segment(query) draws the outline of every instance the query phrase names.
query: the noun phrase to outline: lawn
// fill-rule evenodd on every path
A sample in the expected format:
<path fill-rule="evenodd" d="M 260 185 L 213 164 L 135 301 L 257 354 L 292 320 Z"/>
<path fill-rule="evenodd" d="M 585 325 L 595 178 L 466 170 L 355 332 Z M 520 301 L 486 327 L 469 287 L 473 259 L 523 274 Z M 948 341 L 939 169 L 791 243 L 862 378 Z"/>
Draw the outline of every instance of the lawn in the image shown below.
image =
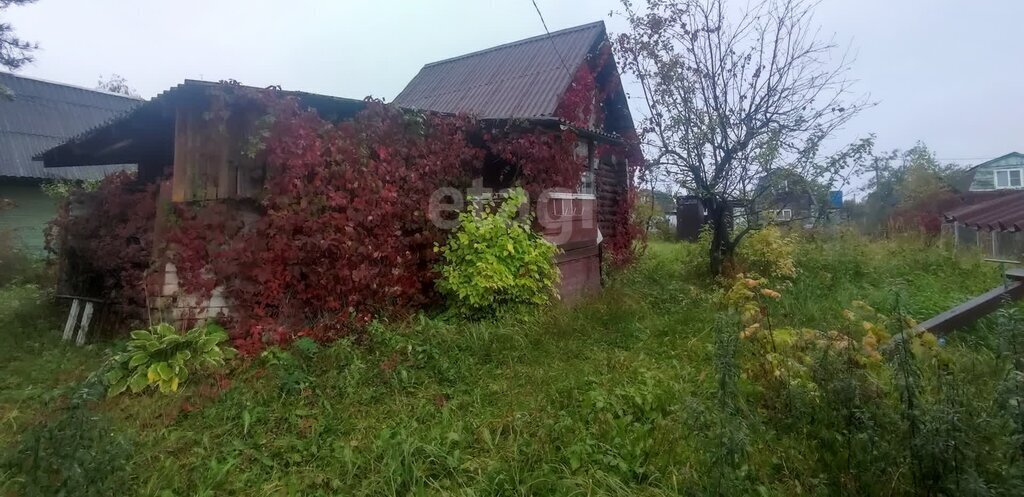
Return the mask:
<path fill-rule="evenodd" d="M 694 275 L 695 245 L 655 243 L 633 268 L 612 274 L 604 293 L 583 303 L 485 322 L 446 321 L 421 315 L 405 322 L 374 324 L 367 340 L 320 346 L 307 341 L 234 362 L 223 375 L 193 379 L 180 395 L 127 395 L 92 402 L 75 397 L 96 382 L 84 380 L 104 362 L 110 343 L 75 349 L 58 343 L 61 311 L 50 306 L 41 288 L 17 284 L 0 290 L 0 387 L 0 443 L 9 453 L 0 469 L 0 495 L 46 494 L 54 484 L 53 474 L 77 474 L 67 495 L 414 495 L 437 494 L 466 495 L 812 495 L 868 493 L 885 487 L 894 495 L 911 494 L 928 472 L 919 459 L 879 441 L 870 450 L 879 461 L 847 461 L 844 472 L 834 469 L 847 450 L 823 437 L 814 410 L 790 410 L 786 420 L 779 418 L 760 387 L 745 373 L 738 379 L 738 401 L 723 404 L 721 294 L 711 282 Z M 771 310 L 777 326 L 828 330 L 843 324 L 843 311 L 858 299 L 884 313 L 902 312 L 922 320 L 1000 282 L 995 268 L 971 256 L 958 257 L 915 240 L 873 241 L 845 235 L 809 237 L 798 243 L 794 259 L 799 272 Z M 984 324 L 954 336 L 944 347 L 957 357 L 951 369 L 963 373 L 964 396 L 978 396 L 978 406 L 958 406 L 960 415 L 972 416 L 994 405 L 1000 374 L 991 326 Z M 984 438 L 1014 428 L 1002 418 L 982 426 L 971 418 L 957 425 L 974 438 L 956 448 L 972 459 L 959 462 L 956 484 L 997 494 L 1013 493 L 1021 471 L 998 466 L 1004 459 L 974 454 L 969 449 L 983 443 L 995 453 L 1016 442 Z M 872 406 L 856 418 L 902 424 L 899 412 L 875 416 Z M 900 405 L 899 397 L 882 389 L 866 405 Z M 837 428 L 835 439 L 860 444 L 847 432 Z M 924 431 L 937 411 L 920 411 Z M 862 431 L 877 434 L 900 429 L 881 426 Z"/>

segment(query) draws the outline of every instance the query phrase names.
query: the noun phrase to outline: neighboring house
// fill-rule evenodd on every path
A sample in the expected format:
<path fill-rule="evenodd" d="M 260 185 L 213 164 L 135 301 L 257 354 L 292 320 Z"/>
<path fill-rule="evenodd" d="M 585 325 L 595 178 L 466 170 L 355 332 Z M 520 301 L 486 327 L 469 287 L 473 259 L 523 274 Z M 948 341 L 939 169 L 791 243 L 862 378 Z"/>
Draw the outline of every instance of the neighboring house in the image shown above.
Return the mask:
<path fill-rule="evenodd" d="M 566 190 L 542 208 L 560 213 L 571 225 L 596 218 L 601 231 L 593 223 L 573 232 L 572 239 L 557 242 L 562 250 L 556 261 L 561 272 L 561 295 L 568 298 L 600 288 L 601 242 L 615 236 L 615 218 L 630 186 L 627 157 L 637 150 L 622 138 L 636 135 L 611 53 L 604 23 L 598 22 L 504 45 L 426 65 L 393 102 L 400 107 L 445 113 L 474 114 L 484 126 L 520 129 L 529 133 L 575 133 L 577 158 L 586 165 L 580 181 L 560 186 Z M 159 184 L 160 198 L 175 202 L 234 200 L 252 197 L 261 191 L 266 172 L 265 161 L 242 152 L 261 116 L 243 108 L 219 109 L 232 117 L 224 128 L 208 118 L 215 93 L 225 91 L 222 84 L 188 80 L 110 122 L 86 132 L 39 155 L 48 169 L 85 164 L 94 165 L 136 163 L 140 182 Z M 285 92 L 330 121 L 349 120 L 367 106 L 365 101 L 290 91 Z M 483 165 L 483 187 L 507 188 L 512 180 L 502 173 L 510 168 L 501 158 L 489 156 Z M 174 266 L 168 263 L 162 282 L 154 282 L 154 293 L 170 297 L 179 295 Z M 585 120 L 566 101 L 594 110 Z M 224 202 L 237 207 L 244 202 Z M 217 307 L 211 301 L 205 309 Z M 589 88 L 592 94 L 578 91 Z"/>
<path fill-rule="evenodd" d="M 755 207 L 752 215 L 763 220 L 780 224 L 796 223 L 803 226 L 813 225 L 818 213 L 818 206 L 810 187 L 808 180 L 801 175 L 788 169 L 781 168 L 770 171 L 759 179 L 756 191 Z"/>
<path fill-rule="evenodd" d="M 658 190 L 643 190 L 638 193 L 636 201 L 642 212 L 651 212 L 655 215 L 660 217 L 670 227 L 674 229 L 676 225 L 676 200 L 672 194 Z M 650 230 L 654 229 L 654 223 L 647 228 Z"/>
<path fill-rule="evenodd" d="M 943 211 L 945 223 L 942 227 L 943 233 L 949 235 L 955 248 L 976 247 L 988 256 L 1001 259 L 1021 260 L 1024 255 L 1024 154 L 1013 152 L 979 164 L 964 172 L 961 183 L 966 191 L 961 191 L 957 203 L 947 206 Z"/>
<path fill-rule="evenodd" d="M 1014 190 L 1024 189 L 1024 154 L 1012 152 L 1002 156 L 977 165 L 967 171 L 964 183 L 968 185 L 968 192 L 984 192 Z"/>
<path fill-rule="evenodd" d="M 100 124 L 140 103 L 139 99 L 0 72 L 0 86 L 8 87 L 13 94 L 12 100 L 0 98 L 0 198 L 12 201 L 13 207 L 0 212 L 0 231 L 13 230 L 15 237 L 30 250 L 42 251 L 44 242 L 43 231 L 46 224 L 56 214 L 56 202 L 44 194 L 40 187 L 43 181 L 55 179 L 88 180 L 99 179 L 113 171 L 122 170 L 124 166 L 82 167 L 71 167 L 59 169 L 46 169 L 41 162 L 34 162 L 32 156 L 94 126 Z"/>

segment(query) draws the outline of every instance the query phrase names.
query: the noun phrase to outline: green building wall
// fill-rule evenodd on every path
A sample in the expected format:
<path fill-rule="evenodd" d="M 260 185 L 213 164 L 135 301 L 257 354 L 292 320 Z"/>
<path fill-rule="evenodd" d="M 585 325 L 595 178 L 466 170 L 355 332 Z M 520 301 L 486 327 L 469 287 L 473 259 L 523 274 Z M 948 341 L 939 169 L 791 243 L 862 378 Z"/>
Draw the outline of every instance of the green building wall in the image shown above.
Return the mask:
<path fill-rule="evenodd" d="M 55 216 L 57 208 L 57 202 L 44 194 L 38 183 L 15 184 L 5 183 L 0 180 L 0 199 L 8 199 L 14 202 L 14 207 L 0 212 L 0 231 L 12 230 L 17 241 L 30 251 L 40 254 L 44 253 L 44 230 L 48 222 Z"/>

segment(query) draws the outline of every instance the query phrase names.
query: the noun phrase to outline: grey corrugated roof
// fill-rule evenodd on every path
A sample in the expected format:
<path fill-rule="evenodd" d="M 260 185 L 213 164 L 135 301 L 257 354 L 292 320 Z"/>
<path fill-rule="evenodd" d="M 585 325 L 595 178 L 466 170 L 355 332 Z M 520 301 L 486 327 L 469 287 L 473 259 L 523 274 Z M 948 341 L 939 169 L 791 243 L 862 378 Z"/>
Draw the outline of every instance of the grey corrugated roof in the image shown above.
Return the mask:
<path fill-rule="evenodd" d="M 552 115 L 573 74 L 599 40 L 606 35 L 603 21 L 592 23 L 555 32 L 432 63 L 426 65 L 395 99 L 394 103 L 403 107 L 454 113 L 466 113 L 487 118 L 520 118 Z"/>
<path fill-rule="evenodd" d="M 173 148 L 174 104 L 182 99 L 194 98 L 216 87 L 237 88 L 269 91 L 269 88 L 259 88 L 228 83 L 186 79 L 183 83 L 172 87 L 126 112 L 114 116 L 65 139 L 60 140 L 53 146 L 39 150 L 34 155 L 45 166 L 47 172 L 72 167 L 71 164 L 106 164 L 117 161 L 138 160 L 153 153 L 162 154 L 160 150 L 153 152 L 152 145 L 153 140 L 159 141 L 164 130 Z M 323 118 L 334 121 L 354 115 L 366 106 L 366 100 L 361 100 L 296 91 L 278 90 L 279 94 L 297 98 L 303 105 L 317 110 Z M 125 136 L 133 136 L 128 141 Z"/>
<path fill-rule="evenodd" d="M 0 176 L 30 178 L 98 179 L 111 172 L 135 166 L 105 166 L 71 167 L 59 169 L 44 169 L 43 164 L 32 160 L 33 156 L 140 104 L 142 100 L 106 92 L 87 89 L 18 76 L 0 71 L 0 84 L 10 89 L 15 99 L 10 101 L 0 98 Z"/>

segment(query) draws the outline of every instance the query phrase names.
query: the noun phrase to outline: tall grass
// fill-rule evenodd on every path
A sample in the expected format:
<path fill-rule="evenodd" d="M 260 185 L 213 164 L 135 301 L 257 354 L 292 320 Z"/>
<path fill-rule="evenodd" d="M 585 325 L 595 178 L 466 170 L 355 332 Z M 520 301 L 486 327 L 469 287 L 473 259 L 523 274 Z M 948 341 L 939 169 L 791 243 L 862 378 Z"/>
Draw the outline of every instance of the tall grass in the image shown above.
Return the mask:
<path fill-rule="evenodd" d="M 905 436 L 906 412 L 887 366 L 869 374 L 832 357 L 819 356 L 810 362 L 818 395 L 787 387 L 786 411 L 766 411 L 764 391 L 744 372 L 752 357 L 737 338 L 736 319 L 722 311 L 719 288 L 693 269 L 701 248 L 687 244 L 653 243 L 647 256 L 627 271 L 614 275 L 603 294 L 571 308 L 557 307 L 489 322 L 446 321 L 422 316 L 400 323 L 377 323 L 367 344 L 337 343 L 325 347 L 304 340 L 289 350 L 274 349 L 220 377 L 195 381 L 182 396 L 126 396 L 92 404 L 90 409 L 133 443 L 131 457 L 122 463 L 125 487 L 140 495 L 804 495 L 808 494 L 907 495 L 937 493 L 1011 494 L 1023 479 L 1011 453 L 1024 425 L 1006 406 L 1024 383 L 1007 382 L 1016 342 L 971 337 L 1012 336 L 1017 319 L 990 320 L 951 339 L 945 347 L 953 359 L 944 369 L 922 367 L 915 392 L 919 400 L 917 441 Z M 835 329 L 843 322 L 842 310 L 857 298 L 892 316 L 902 312 L 919 320 L 999 283 L 995 268 L 911 240 L 869 241 L 850 235 L 805 237 L 795 244 L 796 277 L 772 310 L 777 326 Z"/>

